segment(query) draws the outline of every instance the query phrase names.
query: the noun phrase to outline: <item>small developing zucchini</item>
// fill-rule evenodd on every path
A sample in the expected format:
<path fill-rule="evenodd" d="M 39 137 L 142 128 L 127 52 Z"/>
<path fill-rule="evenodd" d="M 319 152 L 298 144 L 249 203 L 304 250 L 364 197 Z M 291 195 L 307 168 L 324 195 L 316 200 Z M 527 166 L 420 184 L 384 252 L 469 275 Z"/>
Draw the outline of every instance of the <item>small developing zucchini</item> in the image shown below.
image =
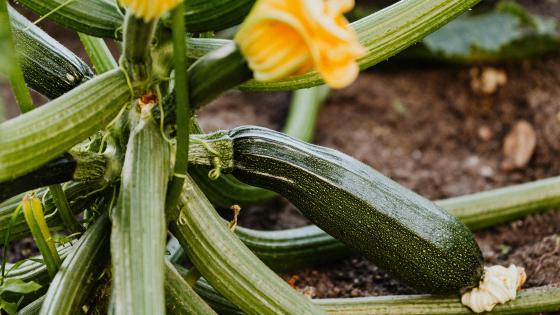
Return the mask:
<path fill-rule="evenodd" d="M 0 239 L 3 239 L 10 228 L 9 241 L 18 240 L 30 236 L 30 231 L 23 214 L 21 212 L 16 216 L 15 221 L 11 222 L 12 215 L 16 208 L 20 205 L 22 195 L 19 195 L 0 203 Z M 93 182 L 81 183 L 77 184 L 73 183 L 69 185 L 64 191 L 68 199 L 73 214 L 77 214 L 93 204 L 97 198 L 101 195 L 108 183 L 101 181 L 95 181 Z M 51 227 L 60 226 L 62 222 L 59 215 L 55 215 L 56 207 L 50 194 L 47 194 L 44 203 L 44 212 L 48 225 Z M 47 190 L 40 190 L 37 194 L 42 197 Z"/>
<path fill-rule="evenodd" d="M 228 133 L 234 141 L 234 176 L 249 184 L 270 189 L 286 197 L 306 216 L 322 229 L 416 289 L 431 293 L 449 293 L 477 285 L 483 273 L 483 262 L 480 250 L 467 227 L 435 204 L 400 185 L 360 162 L 340 152 L 305 143 L 275 131 L 260 127 L 244 126 L 232 130 Z"/>
<path fill-rule="evenodd" d="M 166 232 L 165 219 L 165 200 L 170 167 L 169 146 L 162 136 L 158 127 L 146 106 L 139 117 L 132 118 L 138 122 L 134 123 L 130 135 L 121 176 L 120 195 L 113 213 L 113 223 L 111 239 L 111 257 L 113 268 L 115 303 L 116 314 L 165 314 L 164 281 L 164 261 Z M 130 114 L 135 115 L 137 109 L 132 109 Z"/>
<path fill-rule="evenodd" d="M 20 60 L 26 83 L 36 91 L 50 99 L 53 99 L 69 91 L 89 79 L 94 75 L 89 66 L 73 53 L 38 27 L 34 25 L 28 20 L 12 8 L 9 11 L 13 29 L 14 41 L 15 48 Z"/>

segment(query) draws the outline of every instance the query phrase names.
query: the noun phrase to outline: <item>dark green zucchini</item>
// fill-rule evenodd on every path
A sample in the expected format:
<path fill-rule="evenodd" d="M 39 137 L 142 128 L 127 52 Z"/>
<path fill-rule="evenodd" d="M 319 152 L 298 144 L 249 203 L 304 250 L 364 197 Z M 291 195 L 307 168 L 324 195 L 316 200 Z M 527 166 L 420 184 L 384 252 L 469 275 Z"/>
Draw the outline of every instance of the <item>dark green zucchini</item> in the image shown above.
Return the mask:
<path fill-rule="evenodd" d="M 57 23 L 66 28 L 82 33 L 98 37 L 111 38 L 122 38 L 122 26 L 123 16 L 116 6 L 116 2 L 109 0 L 95 0 L 79 1 L 57 0 L 18 0 L 19 3 L 41 16 L 48 15 L 48 19 Z"/>
<path fill-rule="evenodd" d="M 435 204 L 398 184 L 362 163 L 340 152 L 305 143 L 269 129 L 249 126 L 244 126 L 230 130 L 229 134 L 234 141 L 234 176 L 249 184 L 270 189 L 286 197 L 306 216 L 322 229 L 408 284 L 424 292 L 437 293 L 457 292 L 461 289 L 477 285 L 482 275 L 483 263 L 481 252 L 467 227 Z"/>
<path fill-rule="evenodd" d="M 0 202 L 10 197 L 20 193 L 41 187 L 65 182 L 73 180 L 78 181 L 84 181 L 101 180 L 106 173 L 107 167 L 107 159 L 104 155 L 91 152 L 73 152 L 69 153 L 65 153 L 37 169 L 20 177 L 0 183 Z"/>
<path fill-rule="evenodd" d="M 241 23 L 254 4 L 255 0 L 191 0 L 184 2 L 185 22 L 187 31 L 192 33 L 214 31 L 222 30 Z M 163 21 L 165 26 L 171 26 L 171 17 Z"/>
<path fill-rule="evenodd" d="M 50 99 L 55 98 L 69 91 L 94 75 L 89 66 L 73 53 L 38 27 L 34 25 L 28 20 L 16 11 L 10 8 L 9 12 L 13 29 L 14 41 L 16 51 L 19 56 L 26 83 L 36 91 Z"/>
<path fill-rule="evenodd" d="M 122 39 L 122 31 L 121 26 L 123 19 L 122 14 L 113 1 L 108 0 L 69 1 L 65 0 L 21 0 L 19 2 L 39 15 L 44 16 L 48 14 L 48 19 L 53 21 L 67 28 L 86 34 L 98 37 Z M 249 12 L 255 0 L 194 0 L 184 2 L 185 10 L 185 25 L 188 32 L 205 32 L 222 30 L 240 23 Z M 165 19 L 163 24 L 170 27 L 171 19 Z"/>

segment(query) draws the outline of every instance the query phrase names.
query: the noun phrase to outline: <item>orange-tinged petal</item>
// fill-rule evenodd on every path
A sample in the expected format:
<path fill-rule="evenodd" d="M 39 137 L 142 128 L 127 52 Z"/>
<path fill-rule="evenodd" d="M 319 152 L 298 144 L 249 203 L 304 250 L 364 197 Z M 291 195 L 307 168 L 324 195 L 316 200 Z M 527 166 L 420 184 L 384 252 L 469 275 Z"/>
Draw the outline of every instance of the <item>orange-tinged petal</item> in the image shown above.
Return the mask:
<path fill-rule="evenodd" d="M 120 4 L 124 7 L 131 10 L 134 14 L 134 15 L 147 21 L 160 17 L 164 14 L 171 10 L 177 5 L 183 1 L 180 0 L 119 0 Z"/>
<path fill-rule="evenodd" d="M 328 85 L 334 88 L 342 88 L 353 82 L 359 73 L 359 68 L 356 60 L 365 54 L 365 49 L 359 44 L 357 36 L 343 15 L 354 7 L 354 0 L 258 0 L 251 12 L 240 28 L 235 39 L 254 73 L 257 80 L 268 81 L 279 80 L 291 75 L 300 74 L 315 68 Z"/>

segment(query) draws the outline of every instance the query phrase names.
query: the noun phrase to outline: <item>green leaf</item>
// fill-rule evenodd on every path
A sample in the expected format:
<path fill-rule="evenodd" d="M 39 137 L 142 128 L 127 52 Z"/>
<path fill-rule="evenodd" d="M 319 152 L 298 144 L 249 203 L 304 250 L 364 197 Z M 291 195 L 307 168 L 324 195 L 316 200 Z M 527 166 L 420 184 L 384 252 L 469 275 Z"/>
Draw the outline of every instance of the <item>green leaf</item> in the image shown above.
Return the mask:
<path fill-rule="evenodd" d="M 435 52 L 440 52 L 446 55 L 464 55 L 469 54 L 472 48 L 476 48 L 491 51 L 497 51 L 503 46 L 521 37 L 522 33 L 520 28 L 521 24 L 519 17 L 507 13 L 493 12 L 484 15 L 463 17 L 451 22 L 439 31 L 427 37 L 424 42 L 429 49 Z"/>
<path fill-rule="evenodd" d="M 3 284 L 0 288 L 0 295 L 5 292 L 9 292 L 21 294 L 26 294 L 34 292 L 41 288 L 42 286 L 32 281 L 26 282 L 20 279 L 14 278 L 5 279 Z"/>
<path fill-rule="evenodd" d="M 6 301 L 2 299 L 0 299 L 0 310 L 3 310 L 10 315 L 16 315 L 17 311 L 17 303 L 11 303 Z"/>
<path fill-rule="evenodd" d="M 464 15 L 451 22 L 438 31 L 426 37 L 421 44 L 406 52 L 403 57 L 407 58 L 438 59 L 467 62 L 499 60 L 510 58 L 523 58 L 555 51 L 560 47 L 560 34 L 556 31 L 557 21 L 551 18 L 533 15 L 526 11 L 524 7 L 512 2 L 502 2 L 493 10 L 480 14 L 472 14 Z"/>

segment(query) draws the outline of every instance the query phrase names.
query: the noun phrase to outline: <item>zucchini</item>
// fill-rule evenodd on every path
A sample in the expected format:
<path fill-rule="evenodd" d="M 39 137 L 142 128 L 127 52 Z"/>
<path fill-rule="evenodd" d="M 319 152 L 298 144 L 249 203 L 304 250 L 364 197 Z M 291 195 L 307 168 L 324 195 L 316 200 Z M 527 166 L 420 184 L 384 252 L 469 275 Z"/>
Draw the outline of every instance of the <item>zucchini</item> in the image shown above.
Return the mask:
<path fill-rule="evenodd" d="M 241 23 L 254 4 L 255 0 L 193 0 L 184 2 L 184 14 L 186 26 L 186 30 L 191 33 L 214 31 L 222 30 Z M 163 19 L 163 24 L 169 27 L 171 26 L 171 18 Z"/>
<path fill-rule="evenodd" d="M 435 201 L 435 203 L 457 218 L 473 231 L 478 230 L 514 220 L 530 214 L 560 206 L 560 177 L 553 177 L 547 179 L 456 197 Z M 291 270 L 322 264 L 349 256 L 352 252 L 340 242 L 314 225 L 304 227 L 275 231 L 265 231 L 255 230 L 239 227 L 235 231 L 238 236 L 253 252 L 271 268 L 278 271 Z"/>
<path fill-rule="evenodd" d="M 123 34 L 121 27 L 124 17 L 113 1 L 107 0 L 68 1 L 64 0 L 22 0 L 18 2 L 41 16 L 48 15 L 48 19 L 72 30 L 97 37 L 121 39 Z M 250 11 L 255 0 L 194 0 L 184 2 L 185 10 L 185 24 L 188 32 L 205 32 L 222 30 L 240 23 Z M 163 25 L 170 27 L 171 18 L 163 20 Z"/>
<path fill-rule="evenodd" d="M 163 139 L 159 129 L 146 107 L 142 112 L 140 118 L 135 117 L 128 144 L 121 176 L 120 195 L 113 213 L 113 223 L 111 239 L 111 254 L 112 258 L 116 314 L 165 314 L 164 281 L 164 261 L 166 232 L 165 223 L 165 198 L 170 169 L 169 145 Z M 139 115 L 132 110 L 132 115 Z"/>
<path fill-rule="evenodd" d="M 32 23 L 12 8 L 10 8 L 9 12 L 13 29 L 14 41 L 15 48 L 18 55 L 26 83 L 34 90 L 50 99 L 53 99 L 71 90 L 90 78 L 94 75 L 88 65 L 68 49 Z"/>
<path fill-rule="evenodd" d="M 110 222 L 107 215 L 103 215 L 88 229 L 74 246 L 72 251 L 64 261 L 59 271 L 54 278 L 48 289 L 40 314 L 51 314 L 55 315 L 72 314 L 77 314 L 81 312 L 84 304 L 92 295 L 92 290 L 103 273 L 109 261 L 109 246 Z"/>
<path fill-rule="evenodd" d="M 109 0 L 95 0 L 79 1 L 57 0 L 19 0 L 18 2 L 32 11 L 41 16 L 48 16 L 48 19 L 61 25 L 66 28 L 82 33 L 105 38 L 121 38 L 123 33 L 119 31 L 123 21 L 123 17 L 113 1 Z"/>
<path fill-rule="evenodd" d="M 424 292 L 437 293 L 457 292 L 461 289 L 477 285 L 483 273 L 483 261 L 481 252 L 468 228 L 449 214 L 428 200 L 405 188 L 360 162 L 340 152 L 305 143 L 270 129 L 248 126 L 233 129 L 228 133 L 234 142 L 234 166 L 233 175 L 246 183 L 272 190 L 286 197 L 306 216 L 322 229 L 408 284 Z"/>
<path fill-rule="evenodd" d="M 65 153 L 42 166 L 38 169 L 22 176 L 5 182 L 0 182 L 0 201 L 17 194 L 37 188 L 69 181 L 73 180 L 78 181 L 91 181 L 103 179 L 107 168 L 107 158 L 101 154 L 90 152 L 72 152 L 70 153 Z"/>

